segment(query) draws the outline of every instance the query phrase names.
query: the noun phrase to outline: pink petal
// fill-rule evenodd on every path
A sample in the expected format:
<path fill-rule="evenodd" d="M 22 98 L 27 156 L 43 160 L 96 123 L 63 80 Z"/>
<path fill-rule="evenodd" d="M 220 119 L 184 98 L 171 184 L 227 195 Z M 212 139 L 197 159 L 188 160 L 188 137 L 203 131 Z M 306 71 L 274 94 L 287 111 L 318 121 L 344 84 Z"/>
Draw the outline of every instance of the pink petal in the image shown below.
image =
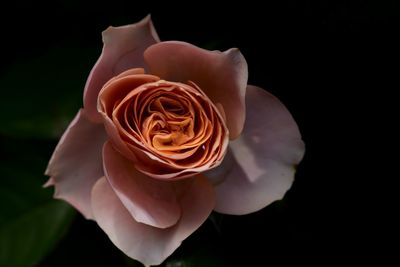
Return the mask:
<path fill-rule="evenodd" d="M 112 144 L 108 142 L 104 145 L 103 152 L 104 168 L 106 177 L 110 185 L 125 207 L 131 214 L 136 221 L 156 227 L 163 228 L 169 227 L 177 223 L 180 217 L 181 213 L 179 204 L 177 200 L 173 183 L 154 179 L 143 174 L 135 169 L 134 165 L 120 154 L 113 149 Z"/>
<path fill-rule="evenodd" d="M 148 16 L 138 23 L 119 27 L 110 27 L 103 31 L 102 36 L 104 46 L 101 55 L 92 70 L 85 85 L 84 96 L 84 107 L 87 111 L 90 119 L 95 122 L 100 122 L 101 118 L 97 111 L 97 96 L 103 85 L 111 78 L 130 68 L 146 68 L 144 61 L 143 54 L 146 48 L 155 43 L 159 42 L 159 38 L 153 26 L 150 16 Z"/>
<path fill-rule="evenodd" d="M 243 133 L 238 139 L 230 143 L 230 152 L 226 157 L 218 173 L 209 174 L 214 180 L 217 184 L 215 188 L 217 197 L 217 202 L 215 210 L 222 213 L 238 215 L 254 212 L 261 209 L 274 201 L 282 198 L 293 182 L 296 166 L 301 160 L 304 154 L 305 148 L 297 125 L 290 113 L 279 100 L 264 90 L 254 86 L 248 86 L 246 98 L 247 118 Z"/>
<path fill-rule="evenodd" d="M 247 64 L 243 56 L 238 49 L 231 49 L 224 52 L 205 50 L 184 42 L 162 42 L 151 46 L 146 50 L 144 56 L 152 74 L 156 75 L 167 80 L 184 82 L 191 81 L 195 82 L 207 95 L 214 103 L 221 103 L 226 113 L 227 125 L 230 132 L 230 138 L 233 139 L 239 136 L 243 128 L 245 117 L 245 94 L 248 74 L 247 69 Z"/>
<path fill-rule="evenodd" d="M 206 219 L 214 206 L 214 194 L 212 186 L 202 177 L 198 176 L 187 186 L 180 199 L 182 211 L 182 217 L 175 226 L 166 229 L 162 229 L 139 223 L 135 221 L 115 194 L 105 178 L 100 179 L 93 188 L 92 195 L 92 200 L 93 212 L 97 222 L 100 226 L 107 234 L 113 243 L 126 254 L 130 257 L 139 260 L 147 266 L 152 265 L 157 265 L 164 261 L 174 250 L 180 246 L 181 242 L 197 229 Z"/>
<path fill-rule="evenodd" d="M 102 147 L 107 138 L 106 133 L 102 124 L 95 124 L 90 121 L 84 111 L 80 110 L 63 135 L 58 144 L 50 160 L 45 174 L 51 177 L 45 186 L 55 186 L 55 193 L 54 197 L 67 201 L 82 213 L 85 217 L 89 219 L 93 218 L 91 208 L 91 191 L 92 187 L 97 180 L 104 175 L 102 161 Z"/>

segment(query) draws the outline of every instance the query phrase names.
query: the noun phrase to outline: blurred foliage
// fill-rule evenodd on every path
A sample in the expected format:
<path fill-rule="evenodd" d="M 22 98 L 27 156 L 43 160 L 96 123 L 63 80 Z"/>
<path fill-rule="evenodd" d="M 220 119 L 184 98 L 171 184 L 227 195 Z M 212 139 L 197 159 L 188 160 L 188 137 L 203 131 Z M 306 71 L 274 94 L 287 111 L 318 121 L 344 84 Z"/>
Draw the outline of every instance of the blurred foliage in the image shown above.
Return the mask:
<path fill-rule="evenodd" d="M 0 266 L 8 267 L 31 266 L 35 265 L 52 250 L 59 240 L 63 237 L 75 214 L 74 210 L 64 202 L 52 199 L 52 189 L 43 189 L 42 185 L 45 180 L 43 174 L 47 161 L 44 149 L 48 143 L 36 143 L 11 139 L 1 139 L 1 160 L 0 171 L 1 175 L 0 186 Z"/>

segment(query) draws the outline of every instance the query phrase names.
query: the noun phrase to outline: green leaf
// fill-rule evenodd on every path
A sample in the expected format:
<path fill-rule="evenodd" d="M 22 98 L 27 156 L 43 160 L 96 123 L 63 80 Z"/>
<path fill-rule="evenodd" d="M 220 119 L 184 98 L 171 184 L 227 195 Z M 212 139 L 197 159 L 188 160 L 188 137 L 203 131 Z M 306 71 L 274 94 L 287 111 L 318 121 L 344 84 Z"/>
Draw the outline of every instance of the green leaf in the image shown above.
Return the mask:
<path fill-rule="evenodd" d="M 74 216 L 74 212 L 70 206 L 60 201 L 50 201 L 31 209 L 10 221 L 0 227 L 0 266 L 11 266 L 15 267 L 32 266 L 38 263 L 50 250 L 65 233 Z"/>
<path fill-rule="evenodd" d="M 1 175 L 0 184 L 0 266 L 20 267 L 36 265 L 55 245 L 65 234 L 76 213 L 70 206 L 63 202 L 52 199 L 52 189 L 45 189 L 41 186 L 47 178 L 43 175 L 48 156 L 45 149 L 52 147 L 52 143 L 40 142 L 30 142 L 22 140 L 0 139 L 0 171 Z"/>
<path fill-rule="evenodd" d="M 82 104 L 83 91 L 86 79 L 100 52 L 101 47 L 94 49 L 74 42 L 67 42 L 56 45 L 43 54 L 14 63 L 0 77 L 0 83 L 2 87 L 2 95 L 0 101 L 0 120 L 2 124 L 0 134 L 19 137 L 52 138 L 60 136 Z"/>

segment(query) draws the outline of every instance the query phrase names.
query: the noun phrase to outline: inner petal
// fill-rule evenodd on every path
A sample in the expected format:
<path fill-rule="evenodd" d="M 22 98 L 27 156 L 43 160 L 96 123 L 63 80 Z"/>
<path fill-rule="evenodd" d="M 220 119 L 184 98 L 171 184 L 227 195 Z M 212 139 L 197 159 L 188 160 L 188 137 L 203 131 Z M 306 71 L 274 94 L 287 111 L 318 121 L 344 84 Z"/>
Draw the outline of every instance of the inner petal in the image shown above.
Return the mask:
<path fill-rule="evenodd" d="M 173 113 L 178 115 L 182 115 L 185 114 L 186 109 L 182 102 L 170 96 L 161 96 L 153 100 L 149 106 L 149 111 L 159 111 L 165 113 Z"/>
<path fill-rule="evenodd" d="M 177 168 L 191 168 L 211 164 L 221 157 L 220 139 L 224 138 L 222 127 L 218 124 L 219 119 L 208 99 L 199 91 L 187 86 L 163 81 L 144 85 L 137 88 L 116 105 L 114 112 L 115 118 L 119 117 L 119 122 L 123 131 L 130 137 L 124 139 L 134 146 L 145 146 L 150 153 L 171 164 Z"/>
<path fill-rule="evenodd" d="M 192 139 L 194 135 L 193 128 L 193 119 L 189 118 L 181 121 L 167 121 L 166 127 L 159 131 L 155 131 L 153 136 L 152 141 L 153 146 L 160 150 L 178 150 L 183 149 L 179 147 Z M 169 132 L 167 135 L 165 131 Z"/>

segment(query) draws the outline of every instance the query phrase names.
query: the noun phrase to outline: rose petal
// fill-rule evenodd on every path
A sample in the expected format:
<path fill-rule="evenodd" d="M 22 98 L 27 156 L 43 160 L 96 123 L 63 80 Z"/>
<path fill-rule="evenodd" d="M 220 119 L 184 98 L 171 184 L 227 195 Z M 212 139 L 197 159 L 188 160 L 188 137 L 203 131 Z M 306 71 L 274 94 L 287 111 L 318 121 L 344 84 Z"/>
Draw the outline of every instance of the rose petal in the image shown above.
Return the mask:
<path fill-rule="evenodd" d="M 158 81 L 159 77 L 151 75 L 139 73 L 143 70 L 141 69 L 130 69 L 126 71 L 108 81 L 99 93 L 97 107 L 98 112 L 103 116 L 111 117 L 112 111 L 115 106 L 116 106 L 116 102 L 120 101 L 126 97 L 132 90 L 144 84 Z"/>
<path fill-rule="evenodd" d="M 127 96 L 125 94 L 132 93 L 130 89 L 138 87 L 143 84 L 157 81 L 160 79 L 156 76 L 145 74 L 138 74 L 129 70 L 125 72 L 107 82 L 107 86 L 103 87 L 99 94 L 98 110 L 102 117 L 105 128 L 112 142 L 115 149 L 129 159 L 135 162 L 136 165 L 140 165 L 140 162 L 146 162 L 146 168 L 162 170 L 168 167 L 167 163 L 162 163 L 159 159 L 144 150 L 143 145 L 134 146 L 123 139 L 120 132 L 121 128 L 119 122 L 111 119 L 114 106 Z"/>
<path fill-rule="evenodd" d="M 304 154 L 305 148 L 297 125 L 289 112 L 279 100 L 264 90 L 254 86 L 248 86 L 246 98 L 247 118 L 243 133 L 238 139 L 230 143 L 230 154 L 226 158 L 218 171 L 219 179 L 213 177 L 213 181 L 217 182 L 216 191 L 217 202 L 215 210 L 222 213 L 239 215 L 254 212 L 268 205 L 274 201 L 282 198 L 293 182 L 296 166 L 301 160 Z"/>
<path fill-rule="evenodd" d="M 156 75 L 164 79 L 183 82 L 192 81 L 196 83 L 207 95 L 213 102 L 222 104 L 226 114 L 227 124 L 230 134 L 230 138 L 233 139 L 239 136 L 243 128 L 245 117 L 245 93 L 248 75 L 247 68 L 247 64 L 243 56 L 238 49 L 231 49 L 224 52 L 205 50 L 187 43 L 173 41 L 175 42 L 163 42 L 150 46 L 145 52 L 144 56 L 152 74 Z"/>
<path fill-rule="evenodd" d="M 149 46 L 155 43 L 159 42 L 159 38 L 153 26 L 150 16 L 148 16 L 138 23 L 119 27 L 110 27 L 103 31 L 102 36 L 104 45 L 101 55 L 92 70 L 85 85 L 84 96 L 84 107 L 88 114 L 90 119 L 95 122 L 100 122 L 101 118 L 97 111 L 97 96 L 103 85 L 112 77 L 130 68 L 146 68 L 143 57 L 144 50 Z"/>
<path fill-rule="evenodd" d="M 60 140 L 50 160 L 45 174 L 51 177 L 45 186 L 55 185 L 55 198 L 63 199 L 68 202 L 76 208 L 88 219 L 92 219 L 91 204 L 91 200 L 90 196 L 92 187 L 97 180 L 104 175 L 103 171 L 101 149 L 107 137 L 103 124 L 95 124 L 90 121 L 84 111 L 80 110 Z"/>
<path fill-rule="evenodd" d="M 126 254 L 130 257 L 139 260 L 147 266 L 152 265 L 158 265 L 168 257 L 181 243 L 186 238 L 193 232 L 206 220 L 214 206 L 214 195 L 213 188 L 204 177 L 198 176 L 190 183 L 184 191 L 180 200 L 182 211 L 182 217 L 175 226 L 165 229 L 161 229 L 136 222 L 125 208 L 113 191 L 105 178 L 100 179 L 94 187 L 92 193 L 93 213 L 99 225 L 107 234 L 113 243 Z"/>
<path fill-rule="evenodd" d="M 177 200 L 173 183 L 158 180 L 151 178 L 136 170 L 133 164 L 112 148 L 112 144 L 108 142 L 104 145 L 103 152 L 103 158 L 105 175 L 110 185 L 114 191 L 126 208 L 131 214 L 136 221 L 156 227 L 163 228 L 169 227 L 177 223 L 181 215 L 179 204 Z"/>

